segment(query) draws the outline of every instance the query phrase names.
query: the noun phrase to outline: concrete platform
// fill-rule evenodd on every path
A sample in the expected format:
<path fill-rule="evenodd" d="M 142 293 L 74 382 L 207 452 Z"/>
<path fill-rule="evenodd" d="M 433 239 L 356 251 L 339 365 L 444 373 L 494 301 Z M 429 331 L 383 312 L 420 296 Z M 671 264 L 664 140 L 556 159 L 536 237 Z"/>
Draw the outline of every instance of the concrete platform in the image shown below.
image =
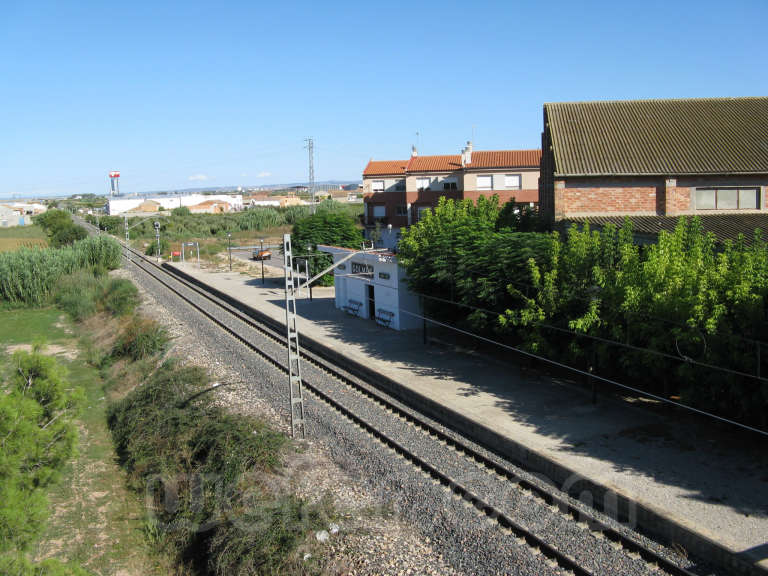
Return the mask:
<path fill-rule="evenodd" d="M 669 526 L 642 526 L 648 530 L 670 535 L 698 554 L 710 549 L 707 555 L 720 562 L 731 553 L 743 572 L 768 573 L 768 442 L 752 434 L 715 432 L 707 422 L 694 418 L 670 418 L 669 413 L 604 397 L 592 405 L 590 392 L 563 380 L 523 371 L 501 351 L 498 358 L 460 352 L 450 346 L 423 345 L 421 333 L 395 332 L 335 309 L 332 288 L 315 288 L 312 303 L 306 298 L 297 301 L 301 332 L 354 360 L 427 397 L 437 401 L 501 435 L 551 464 L 551 469 L 573 472 L 572 477 L 551 477 L 560 486 L 580 476 L 608 488 L 651 513 L 655 520 Z M 204 270 L 188 264 L 173 264 L 185 272 L 277 320 L 284 321 L 283 280 L 276 269 L 269 268 L 265 285 L 261 285 L 260 268 L 253 267 L 252 275 Z"/>

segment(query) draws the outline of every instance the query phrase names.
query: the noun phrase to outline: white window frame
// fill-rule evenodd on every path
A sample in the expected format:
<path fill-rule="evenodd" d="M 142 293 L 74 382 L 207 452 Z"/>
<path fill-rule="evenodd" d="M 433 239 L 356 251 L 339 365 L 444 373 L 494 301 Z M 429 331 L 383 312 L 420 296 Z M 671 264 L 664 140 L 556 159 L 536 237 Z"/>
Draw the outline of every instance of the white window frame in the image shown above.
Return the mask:
<path fill-rule="evenodd" d="M 372 183 L 372 192 L 376 193 L 377 192 L 383 192 L 385 189 L 385 181 L 383 180 L 373 180 Z"/>
<path fill-rule="evenodd" d="M 431 181 L 431 177 L 427 176 L 420 176 L 416 178 L 416 186 L 417 190 L 426 190 L 430 189 Z M 426 182 L 426 185 L 423 184 Z"/>
<path fill-rule="evenodd" d="M 505 189 L 522 190 L 522 174 L 504 174 L 504 181 Z M 515 184 L 510 184 L 510 179 L 516 179 L 517 183 Z"/>
<path fill-rule="evenodd" d="M 762 196 L 760 187 L 747 186 L 745 187 L 727 186 L 721 187 L 713 186 L 711 187 L 698 187 L 694 190 L 694 194 L 697 200 L 696 207 L 697 211 L 727 211 L 762 210 Z M 721 207 L 718 197 L 719 192 L 726 191 L 735 191 L 737 204 L 736 208 L 727 208 Z M 698 200 L 698 193 L 705 191 L 710 191 L 714 192 L 715 204 L 714 208 L 704 208 L 699 205 Z M 756 207 L 742 208 L 742 204 L 741 193 L 747 191 L 754 192 L 755 196 Z"/>
<path fill-rule="evenodd" d="M 477 185 L 477 190 L 493 190 L 493 174 L 484 174 L 482 175 L 477 175 L 476 179 Z M 489 183 L 487 186 L 481 185 L 481 179 L 488 179 Z"/>

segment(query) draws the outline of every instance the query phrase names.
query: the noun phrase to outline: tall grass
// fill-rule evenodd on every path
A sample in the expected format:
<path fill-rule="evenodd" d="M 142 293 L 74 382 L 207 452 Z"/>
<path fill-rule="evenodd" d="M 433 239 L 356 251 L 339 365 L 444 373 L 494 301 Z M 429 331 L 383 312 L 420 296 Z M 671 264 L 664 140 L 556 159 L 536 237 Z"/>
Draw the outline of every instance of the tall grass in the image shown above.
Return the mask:
<path fill-rule="evenodd" d="M 38 306 L 47 303 L 60 277 L 83 268 L 99 267 L 105 269 L 117 269 L 120 265 L 120 245 L 113 239 L 102 236 L 86 238 L 69 247 L 37 249 L 24 248 L 11 252 L 0 253 L 0 303 L 23 304 Z"/>

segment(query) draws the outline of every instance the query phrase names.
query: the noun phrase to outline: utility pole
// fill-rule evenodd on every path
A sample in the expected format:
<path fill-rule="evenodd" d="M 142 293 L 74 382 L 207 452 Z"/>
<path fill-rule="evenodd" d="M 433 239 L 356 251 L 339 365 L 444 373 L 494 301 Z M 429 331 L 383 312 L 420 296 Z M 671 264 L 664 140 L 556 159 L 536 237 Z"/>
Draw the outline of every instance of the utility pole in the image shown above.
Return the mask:
<path fill-rule="evenodd" d="M 264 249 L 264 240 L 262 237 L 260 240 L 261 249 L 260 247 L 261 261 L 261 273 L 262 285 L 266 284 L 265 283 L 264 270 L 264 257 L 263 253 Z"/>
<path fill-rule="evenodd" d="M 307 270 L 306 268 L 310 302 L 313 298 L 312 293 L 312 285 L 309 281 L 311 277 L 311 255 L 310 253 L 312 249 L 312 245 L 308 243 L 307 250 L 308 256 L 306 262 Z"/>
<path fill-rule="evenodd" d="M 157 252 L 156 250 L 157 257 L 157 261 L 159 264 L 160 258 L 160 237 L 159 232 L 160 228 L 160 224 L 158 221 L 154 221 L 154 227 L 156 232 Z"/>
<path fill-rule="evenodd" d="M 232 263 L 231 242 L 231 233 L 227 233 L 228 241 L 229 264 L 229 270 L 231 273 L 232 269 Z"/>
<path fill-rule="evenodd" d="M 309 189 L 311 200 L 311 211 L 313 215 L 315 212 L 315 185 L 314 162 L 314 145 L 313 138 L 311 137 L 305 140 L 307 143 L 309 166 Z"/>

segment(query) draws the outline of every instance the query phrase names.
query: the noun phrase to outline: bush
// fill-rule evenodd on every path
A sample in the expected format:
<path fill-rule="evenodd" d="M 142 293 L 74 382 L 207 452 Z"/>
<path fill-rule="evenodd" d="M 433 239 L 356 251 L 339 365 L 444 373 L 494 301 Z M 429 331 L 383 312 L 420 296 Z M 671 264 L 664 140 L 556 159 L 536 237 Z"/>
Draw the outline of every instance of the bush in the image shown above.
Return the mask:
<path fill-rule="evenodd" d="M 183 206 L 179 206 L 181 207 L 174 208 L 171 212 L 172 215 L 181 217 L 182 216 L 189 216 L 191 213 L 188 207 Z"/>
<path fill-rule="evenodd" d="M 155 238 L 147 247 L 145 251 L 145 255 L 152 256 L 156 256 L 158 252 L 157 248 L 158 244 Z M 169 241 L 165 238 L 161 237 L 160 242 L 160 255 L 169 253 L 170 249 L 170 245 Z"/>
<path fill-rule="evenodd" d="M 58 283 L 54 299 L 56 305 L 69 314 L 74 321 L 81 321 L 93 315 L 97 310 L 97 302 L 103 291 L 102 282 L 89 270 L 80 270 L 72 274 L 63 276 Z"/>
<path fill-rule="evenodd" d="M 71 224 L 70 225 L 56 230 L 50 237 L 50 242 L 53 247 L 60 247 L 72 244 L 77 241 L 85 238 L 89 235 L 83 227 Z"/>
<path fill-rule="evenodd" d="M 140 302 L 138 290 L 134 284 L 129 280 L 121 278 L 113 278 L 108 281 L 103 292 L 102 301 L 104 308 L 114 316 L 124 316 L 134 311 Z"/>
<path fill-rule="evenodd" d="M 159 354 L 165 350 L 170 340 L 167 331 L 154 320 L 138 317 L 133 317 L 117 340 L 113 350 L 113 357 L 128 357 L 135 361 Z"/>
<path fill-rule="evenodd" d="M 265 486 L 264 475 L 278 468 L 286 437 L 259 421 L 230 413 L 215 404 L 211 396 L 209 379 L 200 367 L 180 367 L 168 361 L 145 383 L 108 409 L 108 422 L 121 463 L 128 472 L 131 486 L 143 494 L 147 493 L 147 483 L 152 481 L 155 496 L 150 524 L 162 544 L 177 552 L 179 559 L 205 573 L 249 575 L 287 573 L 283 568 L 291 564 L 297 546 L 313 530 L 319 527 L 330 513 L 327 505 L 310 506 L 292 496 L 272 495 Z M 164 506 L 166 490 L 173 490 L 174 507 Z M 162 478 L 162 486 L 157 485 L 158 478 Z M 164 525 L 174 528 L 165 532 Z"/>

